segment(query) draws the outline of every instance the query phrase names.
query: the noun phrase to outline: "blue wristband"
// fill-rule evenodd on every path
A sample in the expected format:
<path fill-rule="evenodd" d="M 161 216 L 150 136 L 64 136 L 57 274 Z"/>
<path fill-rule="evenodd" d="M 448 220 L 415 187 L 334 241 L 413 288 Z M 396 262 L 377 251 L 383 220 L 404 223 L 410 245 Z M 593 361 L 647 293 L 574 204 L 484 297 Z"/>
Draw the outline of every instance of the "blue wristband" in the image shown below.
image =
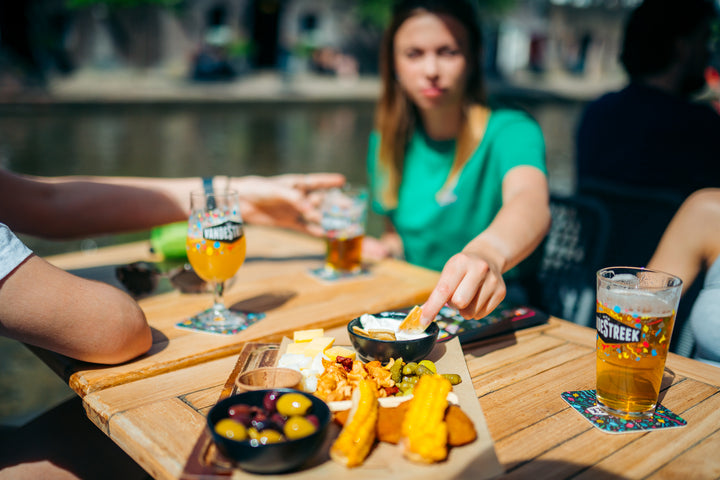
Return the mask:
<path fill-rule="evenodd" d="M 214 177 L 212 176 L 204 176 L 206 177 L 202 177 L 203 185 L 204 192 L 207 194 L 211 194 L 214 193 L 213 182 Z"/>

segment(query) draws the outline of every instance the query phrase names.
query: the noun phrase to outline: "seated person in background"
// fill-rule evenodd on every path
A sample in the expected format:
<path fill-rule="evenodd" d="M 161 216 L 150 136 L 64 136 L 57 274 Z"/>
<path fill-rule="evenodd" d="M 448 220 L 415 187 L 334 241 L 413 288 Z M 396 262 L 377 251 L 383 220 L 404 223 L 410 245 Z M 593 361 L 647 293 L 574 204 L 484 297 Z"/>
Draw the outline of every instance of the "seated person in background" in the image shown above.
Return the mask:
<path fill-rule="evenodd" d="M 369 239 L 363 244 L 366 257 L 396 256 L 418 265 L 442 271 L 440 280 L 423 308 L 423 323 L 429 324 L 446 302 L 467 318 L 482 318 L 491 312 L 507 295 L 506 280 L 520 278 L 523 266 L 513 269 L 541 243 L 550 225 L 549 200 L 543 135 L 537 123 L 523 113 L 507 110 L 492 110 L 486 105 L 480 58 L 481 38 L 477 14 L 469 2 L 458 0 L 405 0 L 395 4 L 392 21 L 381 46 L 382 95 L 377 109 L 375 128 L 369 140 L 368 167 L 374 210 L 387 217 L 387 229 L 381 239 Z"/>
<path fill-rule="evenodd" d="M 703 189 L 693 194 L 683 203 L 666 230 L 653 256 L 648 264 L 648 268 L 660 270 L 679 276 L 683 281 L 683 293 L 687 292 L 701 271 L 706 271 L 703 287 L 694 302 L 688 320 L 695 342 L 694 358 L 720 367 L 720 189 Z"/>
<path fill-rule="evenodd" d="M 708 105 L 693 102 L 692 97 L 705 86 L 704 71 L 710 59 L 711 26 L 718 16 L 712 0 L 645 0 L 631 15 L 627 24 L 621 56 L 621 61 L 630 78 L 630 84 L 620 91 L 607 94 L 588 105 L 580 121 L 576 141 L 576 156 L 579 188 L 582 193 L 584 181 L 614 182 L 626 186 L 657 188 L 669 193 L 676 193 L 682 198 L 703 187 L 720 187 L 720 150 L 718 140 L 720 136 L 720 115 Z"/>

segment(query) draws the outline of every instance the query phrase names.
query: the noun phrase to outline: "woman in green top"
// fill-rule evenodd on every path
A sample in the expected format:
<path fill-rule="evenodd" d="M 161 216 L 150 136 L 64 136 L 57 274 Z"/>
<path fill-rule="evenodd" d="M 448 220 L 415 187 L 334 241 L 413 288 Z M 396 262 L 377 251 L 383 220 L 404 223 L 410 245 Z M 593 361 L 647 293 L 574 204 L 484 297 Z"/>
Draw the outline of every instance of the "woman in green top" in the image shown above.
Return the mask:
<path fill-rule="evenodd" d="M 394 7 L 392 20 L 381 47 L 381 72 L 383 89 L 376 115 L 376 128 L 369 141 L 368 170 L 375 211 L 387 216 L 387 228 L 381 239 L 366 239 L 363 252 L 369 257 L 399 256 L 419 265 L 442 271 L 438 284 L 423 307 L 423 323 L 429 324 L 445 303 L 457 308 L 465 318 L 482 318 L 493 310 L 506 296 L 506 280 L 522 273 L 522 266 L 512 269 L 530 255 L 541 242 L 550 225 L 549 200 L 543 136 L 538 125 L 523 113 L 507 110 L 492 111 L 486 106 L 480 59 L 480 34 L 476 12 L 467 0 L 401 0 Z"/>

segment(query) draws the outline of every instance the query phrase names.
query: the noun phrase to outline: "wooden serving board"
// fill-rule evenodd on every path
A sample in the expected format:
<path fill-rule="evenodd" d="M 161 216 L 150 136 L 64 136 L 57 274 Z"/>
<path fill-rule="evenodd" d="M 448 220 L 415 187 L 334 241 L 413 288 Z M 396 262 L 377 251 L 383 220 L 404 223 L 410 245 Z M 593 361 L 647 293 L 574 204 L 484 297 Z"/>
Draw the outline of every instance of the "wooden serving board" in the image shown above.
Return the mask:
<path fill-rule="evenodd" d="M 219 335 L 195 332 L 179 328 L 175 324 L 211 306 L 212 299 L 210 294 L 182 294 L 176 291 L 143 299 L 139 302 L 153 331 L 153 345 L 148 353 L 128 363 L 114 366 L 91 365 L 38 349 L 33 350 L 82 397 L 90 393 L 240 353 L 246 342 L 278 342 L 293 331 L 311 328 L 331 328 L 344 325 L 353 318 L 367 312 L 395 309 L 424 302 L 436 284 L 439 274 L 401 261 L 389 259 L 368 265 L 369 274 L 332 283 L 316 280 L 308 271 L 323 264 L 323 241 L 294 233 L 275 229 L 248 227 L 247 232 L 248 257 L 225 294 L 226 304 L 242 310 L 264 312 L 267 317 L 236 335 Z M 66 268 L 89 267 L 103 262 L 128 263 L 136 260 L 142 249 L 135 244 L 91 254 L 92 262 L 80 255 L 56 257 L 53 262 Z"/>
<path fill-rule="evenodd" d="M 329 459 L 329 448 L 339 432 L 339 428 L 333 421 L 325 443 L 318 454 L 297 471 L 278 475 L 256 475 L 237 468 L 216 449 L 207 430 L 203 430 L 186 464 L 181 478 L 187 480 L 216 480 L 227 478 L 242 480 L 253 478 L 287 478 L 294 479 L 341 478 L 351 480 L 366 480 L 371 477 L 415 480 L 425 478 L 460 479 L 487 479 L 503 474 L 503 469 L 496 456 L 493 444 L 467 368 L 459 341 L 455 339 L 445 343 L 438 343 L 427 358 L 435 362 L 439 372 L 459 374 L 463 381 L 452 389 L 458 396 L 459 404 L 473 421 L 479 437 L 471 444 L 451 449 L 447 460 L 433 465 L 418 465 L 403 458 L 399 446 L 377 442 L 370 455 L 360 467 L 349 469 Z M 244 348 L 226 382 L 218 401 L 235 393 L 235 381 L 238 375 L 247 369 L 276 364 L 280 350 L 279 344 L 250 343 Z"/>

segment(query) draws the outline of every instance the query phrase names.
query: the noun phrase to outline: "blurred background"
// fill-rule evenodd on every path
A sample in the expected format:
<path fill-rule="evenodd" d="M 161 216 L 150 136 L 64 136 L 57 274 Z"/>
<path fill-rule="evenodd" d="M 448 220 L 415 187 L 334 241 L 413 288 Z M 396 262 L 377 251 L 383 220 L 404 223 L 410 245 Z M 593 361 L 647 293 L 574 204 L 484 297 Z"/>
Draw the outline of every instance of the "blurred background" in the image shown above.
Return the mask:
<path fill-rule="evenodd" d="M 0 2 L 0 166 L 16 172 L 41 175 L 110 175 L 175 176 L 273 174 L 293 172 L 339 171 L 353 183 L 365 183 L 366 143 L 379 90 L 377 49 L 389 12 L 388 0 L 29 0 Z M 621 87 L 626 80 L 617 60 L 625 18 L 639 0 L 479 0 L 484 36 L 484 61 L 491 104 L 526 109 L 539 123 L 545 135 L 551 190 L 556 193 L 573 193 L 575 188 L 573 157 L 575 126 L 585 104 L 605 92 Z M 19 425 L 74 393 L 20 344 L 0 338 L 0 392 L 0 425 Z M 22 237 L 40 256 L 93 248 L 122 241 L 148 239 L 148 231 L 134 234 L 60 242 Z M 379 233 L 379 222 L 371 216 L 369 233 Z"/>

